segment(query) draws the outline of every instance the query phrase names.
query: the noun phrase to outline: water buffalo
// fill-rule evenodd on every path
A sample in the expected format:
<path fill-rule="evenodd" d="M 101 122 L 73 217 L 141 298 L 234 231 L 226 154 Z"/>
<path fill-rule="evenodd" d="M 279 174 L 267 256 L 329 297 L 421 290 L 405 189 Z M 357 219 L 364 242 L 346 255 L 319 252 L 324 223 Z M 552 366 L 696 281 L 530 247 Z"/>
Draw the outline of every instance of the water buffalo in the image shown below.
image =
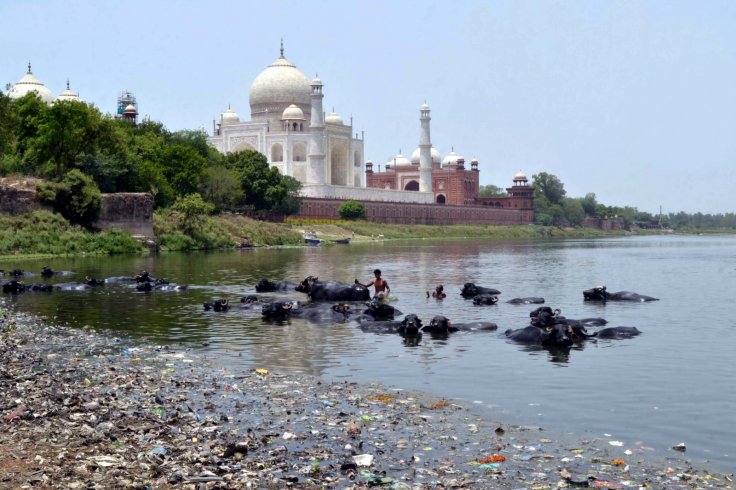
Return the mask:
<path fill-rule="evenodd" d="M 388 304 L 374 299 L 367 303 L 367 308 L 362 313 L 371 317 L 375 320 L 393 320 L 395 316 L 399 316 L 403 314 L 399 310 Z"/>
<path fill-rule="evenodd" d="M 583 291 L 584 299 L 586 301 L 618 301 L 641 302 L 657 301 L 660 299 L 627 291 L 622 291 L 611 293 L 606 290 L 606 286 L 597 286 L 593 288 Z"/>
<path fill-rule="evenodd" d="M 5 282 L 1 285 L 4 293 L 8 293 L 17 294 L 26 291 L 26 285 L 14 279 L 10 281 Z"/>
<path fill-rule="evenodd" d="M 264 303 L 262 306 L 262 318 L 269 320 L 284 320 L 291 317 L 291 313 L 293 309 L 298 308 L 298 302 L 287 301 L 289 302 L 276 302 Z"/>
<path fill-rule="evenodd" d="M 481 294 L 498 295 L 502 292 L 497 289 L 477 286 L 473 283 L 465 283 L 462 289 L 460 294 L 465 298 L 472 298 Z"/>
<path fill-rule="evenodd" d="M 565 323 L 557 320 L 562 310 L 552 308 L 548 306 L 543 307 L 539 307 L 532 311 L 529 315 L 531 319 L 530 321 L 532 326 L 543 328 L 554 325 L 556 323 Z"/>
<path fill-rule="evenodd" d="M 545 329 L 533 326 L 528 326 L 523 328 L 506 330 L 505 335 L 511 341 L 523 344 L 532 345 L 540 345 L 548 347 L 566 348 L 572 346 L 571 330 L 569 326 L 557 324 Z"/>
<path fill-rule="evenodd" d="M 298 308 L 294 308 L 290 311 L 291 316 L 304 319 L 316 323 L 332 323 L 344 321 L 348 318 L 351 312 L 350 305 L 344 304 L 311 303 Z"/>
<path fill-rule="evenodd" d="M 533 304 L 544 304 L 546 299 L 539 297 L 525 297 L 523 298 L 513 298 L 505 303 L 520 305 Z"/>
<path fill-rule="evenodd" d="M 2 289 L 4 293 L 18 294 L 24 292 L 28 291 L 41 292 L 50 292 L 53 290 L 53 286 L 50 284 L 33 284 L 27 285 L 14 279 L 10 281 L 2 283 Z"/>
<path fill-rule="evenodd" d="M 295 290 L 297 284 L 290 281 L 283 280 L 275 282 L 265 278 L 263 278 L 255 285 L 256 292 L 265 292 L 288 291 Z"/>
<path fill-rule="evenodd" d="M 414 314 L 410 314 L 400 321 L 375 321 L 368 315 L 362 315 L 355 318 L 358 323 L 362 331 L 380 334 L 393 334 L 397 333 L 405 337 L 416 337 L 421 335 L 422 321 Z"/>
<path fill-rule="evenodd" d="M 635 327 L 629 327 L 621 326 L 617 327 L 610 327 L 602 329 L 592 335 L 601 339 L 624 339 L 629 338 L 640 335 L 642 333 L 639 329 Z"/>
<path fill-rule="evenodd" d="M 498 297 L 494 295 L 488 294 L 480 294 L 472 297 L 473 304 L 478 306 L 489 305 L 494 305 L 498 303 Z"/>
<path fill-rule="evenodd" d="M 490 331 L 498 329 L 497 324 L 490 322 L 453 323 L 448 319 L 441 315 L 435 315 L 428 325 L 423 327 L 421 331 L 437 336 L 445 336 L 451 333 L 462 331 Z"/>
<path fill-rule="evenodd" d="M 228 311 L 230 307 L 228 299 L 219 299 L 203 303 L 203 307 L 205 311 L 213 310 L 216 312 L 224 312 Z"/>
<path fill-rule="evenodd" d="M 336 281 L 320 281 L 317 277 L 309 276 L 296 286 L 296 290 L 307 294 L 312 301 L 370 301 L 370 291 L 366 287 L 359 284 L 347 284 Z"/>
<path fill-rule="evenodd" d="M 86 284 L 93 287 L 96 286 L 104 286 L 106 282 L 106 280 L 102 279 L 98 279 L 87 276 L 86 276 L 85 280 L 85 284 Z"/>

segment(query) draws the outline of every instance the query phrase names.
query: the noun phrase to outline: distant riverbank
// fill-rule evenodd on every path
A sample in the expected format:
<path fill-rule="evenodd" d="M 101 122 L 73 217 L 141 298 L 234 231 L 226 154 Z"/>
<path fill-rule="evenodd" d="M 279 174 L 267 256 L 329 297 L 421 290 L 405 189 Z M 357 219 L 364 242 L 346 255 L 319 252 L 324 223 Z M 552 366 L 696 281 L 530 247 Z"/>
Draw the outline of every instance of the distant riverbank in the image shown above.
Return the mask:
<path fill-rule="evenodd" d="M 349 238 L 353 242 L 384 240 L 472 238 L 503 241 L 560 238 L 588 238 L 625 235 L 633 233 L 621 230 L 607 231 L 589 228 L 566 228 L 531 225 L 504 226 L 462 225 L 439 226 L 431 225 L 401 225 L 359 221 L 328 221 L 290 220 L 285 223 L 274 223 L 255 220 L 241 215 L 227 214 L 200 218 L 194 222 L 185 223 L 175 212 L 163 211 L 154 215 L 155 241 L 159 251 L 214 250 L 269 246 L 293 246 L 304 245 L 304 234 L 310 232 L 327 241 Z M 128 234 L 114 231 L 92 232 L 70 224 L 60 216 L 46 211 L 35 211 L 18 217 L 0 216 L 0 259 L 21 256 L 44 256 L 135 253 L 147 253 L 148 249 Z M 643 230 L 637 233 L 662 233 L 662 231 Z"/>

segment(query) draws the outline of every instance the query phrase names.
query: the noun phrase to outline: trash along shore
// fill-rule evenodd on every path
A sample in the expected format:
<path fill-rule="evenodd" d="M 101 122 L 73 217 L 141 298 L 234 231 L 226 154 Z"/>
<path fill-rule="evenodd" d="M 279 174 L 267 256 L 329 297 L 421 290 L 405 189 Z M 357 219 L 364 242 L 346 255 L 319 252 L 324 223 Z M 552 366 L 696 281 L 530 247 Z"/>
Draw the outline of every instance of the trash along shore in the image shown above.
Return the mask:
<path fill-rule="evenodd" d="M 417 392 L 376 385 L 326 381 L 307 376 L 278 374 L 261 368 L 243 372 L 229 370 L 213 357 L 183 347 L 150 345 L 144 340 L 119 338 L 105 332 L 59 326 L 40 318 L 0 310 L 0 488 L 69 489 L 266 489 L 295 488 L 478 489 L 482 488 L 543 489 L 575 487 L 657 489 L 734 488 L 731 475 L 710 472 L 687 461 L 685 446 L 675 446 L 668 457 L 654 460 L 644 445 L 628 445 L 606 438 L 582 440 L 571 435 L 553 435 L 538 427 L 508 425 L 476 415 L 471 406 Z"/>

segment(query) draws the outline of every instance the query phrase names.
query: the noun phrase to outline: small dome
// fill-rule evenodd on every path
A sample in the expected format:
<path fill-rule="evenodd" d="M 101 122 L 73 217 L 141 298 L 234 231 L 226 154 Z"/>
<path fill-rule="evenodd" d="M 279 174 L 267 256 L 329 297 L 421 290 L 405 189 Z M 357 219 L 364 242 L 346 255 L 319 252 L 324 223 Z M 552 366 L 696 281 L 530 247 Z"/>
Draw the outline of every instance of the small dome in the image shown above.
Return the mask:
<path fill-rule="evenodd" d="M 56 99 L 56 101 L 75 101 L 80 102 L 81 100 L 77 93 L 73 92 L 70 88 L 69 82 L 67 79 L 67 84 L 66 88 Z"/>
<path fill-rule="evenodd" d="M 221 124 L 223 125 L 232 124 L 236 124 L 240 122 L 240 119 L 237 113 L 232 110 L 228 106 L 228 109 L 224 111 L 221 115 Z"/>
<path fill-rule="evenodd" d="M 311 85 L 314 86 L 322 86 L 323 84 L 321 80 L 317 75 L 311 82 Z"/>
<path fill-rule="evenodd" d="M 294 104 L 292 104 L 283 111 L 281 120 L 305 120 L 304 114 L 302 110 Z"/>
<path fill-rule="evenodd" d="M 441 160 L 441 155 L 439 151 L 435 148 L 431 146 L 430 154 L 431 152 L 431 158 L 432 164 L 440 164 Z M 411 164 L 420 164 L 420 148 L 416 148 L 411 156 Z"/>
<path fill-rule="evenodd" d="M 128 104 L 125 108 L 123 113 L 126 114 L 137 114 L 137 110 L 135 106 L 132 104 Z"/>
<path fill-rule="evenodd" d="M 421 111 L 426 111 L 430 110 L 430 109 L 429 105 L 425 102 L 420 108 Z"/>
<path fill-rule="evenodd" d="M 36 92 L 43 101 L 48 104 L 51 104 L 55 99 L 51 91 L 32 74 L 30 62 L 28 68 L 28 72 L 9 90 L 7 95 L 12 99 L 18 99 L 31 92 Z"/>
<path fill-rule="evenodd" d="M 411 165 L 411 161 L 404 156 L 403 154 L 399 153 L 393 159 L 388 162 L 387 161 L 387 165 L 394 166 Z"/>
<path fill-rule="evenodd" d="M 519 181 L 523 182 L 527 182 L 528 180 L 526 176 L 523 172 L 519 171 L 515 176 L 513 180 L 515 182 L 519 182 Z"/>
<path fill-rule="evenodd" d="M 326 116 L 325 121 L 327 123 L 334 124 L 338 124 L 342 125 L 343 124 L 343 120 L 341 116 L 334 112 L 334 108 L 331 113 Z"/>
<path fill-rule="evenodd" d="M 457 154 L 453 151 L 451 151 L 451 152 L 447 154 L 442 162 L 443 167 L 444 166 L 457 166 L 458 162 L 461 159 L 465 160 L 462 156 Z"/>

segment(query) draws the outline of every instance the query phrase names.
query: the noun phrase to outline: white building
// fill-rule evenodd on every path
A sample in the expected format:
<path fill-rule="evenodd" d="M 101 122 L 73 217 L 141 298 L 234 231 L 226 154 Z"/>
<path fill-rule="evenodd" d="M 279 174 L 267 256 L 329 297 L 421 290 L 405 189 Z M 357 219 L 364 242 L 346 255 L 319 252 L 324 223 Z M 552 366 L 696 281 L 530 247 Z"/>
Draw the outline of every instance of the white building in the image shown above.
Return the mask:
<path fill-rule="evenodd" d="M 238 115 L 229 108 L 222 113 L 219 123 L 214 124 L 214 134 L 208 140 L 209 144 L 224 153 L 245 150 L 255 150 L 265 154 L 270 165 L 278 168 L 281 173 L 296 178 L 305 185 L 353 187 L 358 188 L 364 186 L 364 147 L 363 138 L 353 132 L 352 119 L 347 123 L 333 111 L 325 116 L 323 109 L 323 85 L 319 77 L 311 81 L 293 64 L 285 58 L 282 44 L 280 57 L 257 76 L 250 87 L 249 98 L 251 117 L 250 121 L 241 121 Z"/>
<path fill-rule="evenodd" d="M 78 95 L 70 89 L 69 80 L 66 83 L 66 89 L 55 98 L 52 91 L 45 86 L 46 85 L 33 75 L 30 62 L 29 61 L 27 73 L 16 83 L 8 90 L 7 95 L 12 99 L 18 99 L 31 92 L 35 92 L 46 104 L 51 104 L 57 100 L 81 101 Z"/>

